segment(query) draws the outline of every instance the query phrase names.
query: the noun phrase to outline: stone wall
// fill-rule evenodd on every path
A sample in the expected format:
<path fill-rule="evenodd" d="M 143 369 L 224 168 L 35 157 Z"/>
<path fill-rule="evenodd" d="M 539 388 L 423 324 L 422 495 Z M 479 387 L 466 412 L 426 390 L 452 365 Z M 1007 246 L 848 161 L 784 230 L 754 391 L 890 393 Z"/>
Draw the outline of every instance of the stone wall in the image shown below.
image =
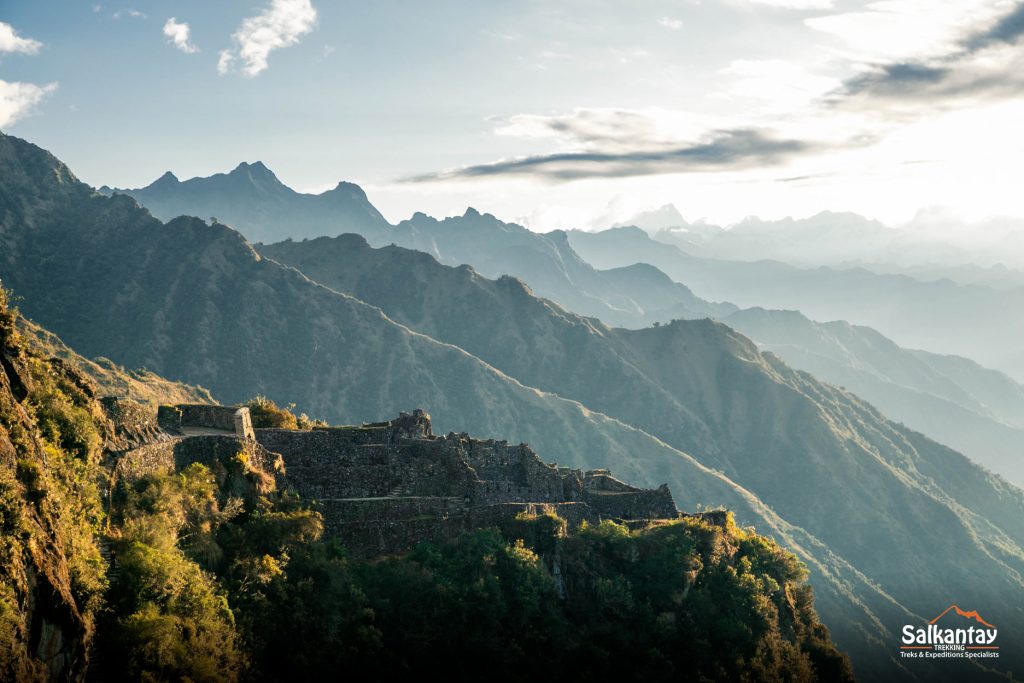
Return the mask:
<path fill-rule="evenodd" d="M 367 432 L 362 430 L 320 429 L 305 431 L 274 429 L 257 429 L 256 440 L 268 450 L 282 455 L 287 465 L 289 484 L 304 497 L 322 499 L 369 498 L 392 496 L 471 496 L 478 482 L 457 444 L 444 439 L 408 439 L 394 434 L 395 442 L 385 430 L 377 430 L 377 435 L 386 440 L 382 443 L 369 443 Z"/>
<path fill-rule="evenodd" d="M 674 518 L 678 516 L 678 511 L 670 492 L 666 484 L 654 490 L 637 490 L 622 492 L 600 491 L 587 491 L 582 498 L 598 515 L 625 520 Z"/>
<path fill-rule="evenodd" d="M 173 452 L 179 440 L 169 440 L 147 445 L 126 452 L 118 456 L 113 471 L 111 486 L 115 487 L 121 481 L 133 482 L 147 475 L 174 471 L 176 462 Z"/>
<path fill-rule="evenodd" d="M 100 402 L 106 416 L 113 426 L 114 430 L 106 445 L 108 451 L 121 451 L 151 442 L 163 440 L 167 438 L 158 425 L 156 408 L 125 397 L 102 397 Z"/>
<path fill-rule="evenodd" d="M 171 439 L 136 448 L 117 455 L 111 480 L 111 491 L 121 483 L 130 483 L 150 474 L 163 474 L 182 470 L 194 463 L 200 463 L 211 467 L 218 463 L 225 464 L 242 454 L 245 461 L 244 466 L 253 470 L 266 473 L 283 483 L 284 465 L 279 455 L 269 452 L 253 440 L 227 435 L 205 435 Z"/>
<path fill-rule="evenodd" d="M 248 407 L 239 407 L 202 404 L 180 404 L 175 406 L 163 405 L 158 407 L 157 418 L 160 428 L 175 433 L 182 433 L 192 429 L 205 429 L 221 431 L 233 434 L 240 438 L 254 438 Z"/>

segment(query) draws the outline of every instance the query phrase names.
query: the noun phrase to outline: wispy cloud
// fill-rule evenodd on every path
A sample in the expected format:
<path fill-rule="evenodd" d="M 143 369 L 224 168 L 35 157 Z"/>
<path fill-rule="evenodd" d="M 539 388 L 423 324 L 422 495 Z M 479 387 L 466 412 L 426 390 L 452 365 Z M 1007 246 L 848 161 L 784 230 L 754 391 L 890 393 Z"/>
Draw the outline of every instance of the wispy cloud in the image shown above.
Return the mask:
<path fill-rule="evenodd" d="M 232 36 L 235 46 L 233 50 L 225 50 L 220 53 L 218 63 L 218 72 L 223 74 L 229 71 L 237 58 L 242 64 L 241 70 L 246 76 L 253 77 L 268 68 L 268 56 L 272 51 L 296 44 L 302 36 L 312 31 L 317 19 L 317 13 L 310 0 L 272 0 L 270 6 L 258 15 L 244 19 L 240 27 Z"/>
<path fill-rule="evenodd" d="M 806 141 L 779 138 L 767 131 L 748 129 L 714 131 L 702 140 L 687 144 L 650 144 L 641 149 L 613 151 L 573 151 L 511 159 L 410 178 L 414 182 L 485 177 L 503 175 L 528 175 L 563 181 L 590 178 L 628 177 L 658 174 L 734 170 L 780 164 L 794 155 L 813 151 L 814 145 Z"/>
<path fill-rule="evenodd" d="M 116 11 L 111 15 L 116 21 L 126 17 L 130 18 L 145 19 L 148 15 L 134 8 L 125 8 Z"/>
<path fill-rule="evenodd" d="M 57 90 L 57 83 L 40 86 L 31 83 L 17 82 L 11 82 L 0 80 L 0 128 L 8 127 L 30 114 L 35 106 L 47 95 Z"/>
<path fill-rule="evenodd" d="M 198 47 L 191 43 L 190 38 L 190 27 L 188 23 L 182 22 L 178 22 L 174 16 L 168 19 L 163 28 L 163 33 L 168 39 L 170 43 L 183 52 L 188 53 L 195 53 L 199 51 Z"/>
<path fill-rule="evenodd" d="M 19 36 L 15 30 L 11 25 L 4 22 L 0 22 L 0 53 L 19 53 L 31 55 L 37 54 L 42 47 L 42 43 L 36 40 Z"/>
<path fill-rule="evenodd" d="M 663 27 L 673 30 L 679 30 L 683 28 L 684 22 L 681 20 L 665 16 L 658 19 L 658 24 Z"/>
<path fill-rule="evenodd" d="M 217 70 L 219 74 L 223 75 L 229 72 L 232 64 L 234 60 L 234 56 L 230 50 L 223 50 L 219 52 L 217 66 Z"/>

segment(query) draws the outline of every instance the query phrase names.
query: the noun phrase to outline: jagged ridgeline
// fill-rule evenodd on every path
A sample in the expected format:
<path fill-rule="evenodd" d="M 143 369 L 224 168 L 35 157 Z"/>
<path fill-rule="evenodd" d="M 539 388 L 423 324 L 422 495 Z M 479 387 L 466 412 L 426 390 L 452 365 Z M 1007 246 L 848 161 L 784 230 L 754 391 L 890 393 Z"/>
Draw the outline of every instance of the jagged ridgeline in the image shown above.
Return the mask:
<path fill-rule="evenodd" d="M 29 348 L 0 289 L 0 676 L 9 680 L 256 680 L 317 679 L 368 671 L 379 677 L 438 675 L 450 680 L 525 680 L 547 675 L 576 681 L 612 675 L 649 679 L 850 680 L 850 668 L 815 615 L 803 565 L 773 542 L 736 526 L 729 512 L 678 516 L 668 489 L 638 490 L 601 471 L 584 472 L 544 464 L 530 448 L 461 435 L 433 436 L 428 416 L 418 411 L 389 422 L 344 428 L 312 427 L 263 399 L 243 410 L 198 404 L 160 407 L 124 398 L 101 399 L 76 367 Z"/>

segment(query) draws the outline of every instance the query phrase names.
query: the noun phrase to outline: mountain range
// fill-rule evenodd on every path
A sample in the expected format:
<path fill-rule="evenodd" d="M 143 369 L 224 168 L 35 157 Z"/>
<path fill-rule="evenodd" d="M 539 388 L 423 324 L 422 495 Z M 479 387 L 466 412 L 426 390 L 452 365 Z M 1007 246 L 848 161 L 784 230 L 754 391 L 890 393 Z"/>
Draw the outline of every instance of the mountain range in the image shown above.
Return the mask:
<path fill-rule="evenodd" d="M 935 592 L 956 589 L 959 603 L 981 609 L 1010 633 L 1024 625 L 1023 608 L 1004 598 L 1024 589 L 1024 493 L 950 449 L 888 419 L 854 395 L 796 370 L 722 323 L 693 319 L 637 330 L 614 328 L 539 297 L 517 278 L 490 279 L 473 268 L 444 265 L 430 255 L 396 247 L 375 248 L 353 236 L 253 246 L 228 226 L 183 216 L 162 224 L 128 197 L 97 195 L 49 153 L 7 135 L 0 142 L 0 278 L 24 298 L 24 311 L 83 353 L 208 387 L 216 398 L 233 403 L 258 393 L 335 422 L 359 422 L 415 404 L 429 409 L 439 430 L 457 427 L 531 443 L 542 455 L 574 466 L 607 467 L 640 484 L 668 482 L 681 507 L 720 503 L 735 509 L 738 519 L 774 536 L 809 564 L 820 613 L 863 677 L 903 674 L 895 653 L 898 628 L 935 612 Z M 957 678 L 957 667 L 935 667 L 927 676 Z M 445 228 L 453 232 L 479 225 L 472 215 Z M 420 217 L 414 226 L 424 240 L 431 223 Z M 1015 667 L 1014 653 L 1007 652 L 999 667 Z"/>
<path fill-rule="evenodd" d="M 658 261 L 681 279 L 692 271 L 704 287 L 706 281 L 734 268 L 735 276 L 727 283 L 736 295 L 747 298 L 751 295 L 741 283 L 760 294 L 760 272 L 766 269 L 775 280 L 804 272 L 778 262 L 724 262 L 689 256 L 632 228 L 623 228 L 596 234 L 558 231 L 542 235 L 469 208 L 464 215 L 438 220 L 419 213 L 395 226 L 365 225 L 357 221 L 348 224 L 372 245 L 397 244 L 431 255 L 448 265 L 470 264 L 480 273 L 492 279 L 508 273 L 526 282 L 532 291 L 578 313 L 594 316 L 609 324 L 635 328 L 676 319 L 723 318 L 794 366 L 851 389 L 899 421 L 959 450 L 998 473 L 1020 483 L 1023 468 L 1019 429 L 1022 417 L 1021 387 L 1008 378 L 966 361 L 960 363 L 954 377 L 934 367 L 924 373 L 896 372 L 901 368 L 922 368 L 925 362 L 865 325 L 844 326 L 864 338 L 848 343 L 834 339 L 841 321 L 808 334 L 805 328 L 816 324 L 808 319 L 757 307 L 757 313 L 746 314 L 731 303 L 710 303 L 647 262 L 630 262 L 632 255 Z M 886 239 L 897 231 L 852 214 L 821 214 L 813 219 L 767 223 L 750 219 L 729 231 L 706 224 L 688 224 L 687 231 L 707 243 L 718 233 L 755 234 L 768 244 L 779 230 L 815 234 L 826 244 L 843 244 L 860 232 Z M 275 207 L 281 184 L 275 178 L 268 193 L 254 178 L 234 172 L 237 178 L 232 187 L 222 187 L 224 175 L 189 180 L 193 187 L 210 187 L 206 194 L 227 207 L 243 203 L 251 213 L 262 203 Z M 658 226 L 685 224 L 675 207 L 669 205 L 638 218 L 657 237 L 667 239 Z M 604 240 L 622 241 L 622 253 L 608 256 L 590 251 Z M 860 269 L 862 285 L 877 293 L 885 278 Z M 174 205 L 183 213 L 195 212 L 188 193 L 176 192 Z M 584 241 L 580 248 L 600 264 L 617 266 L 598 271 L 578 254 L 571 243 Z M 809 271 L 827 290 L 833 275 L 830 270 Z M 679 272 L 676 256 L 699 265 L 686 273 Z M 262 230 L 242 217 L 241 229 Z M 338 226 L 325 223 L 319 229 L 328 234 Z M 807 344 L 829 339 L 825 349 Z M 931 286 L 959 288 L 955 283 L 941 282 Z M 915 278 L 895 278 L 923 286 Z M 818 308 L 827 313 L 832 301 Z M 883 362 L 878 353 L 893 356 Z M 942 367 L 958 361 L 951 357 Z"/>
<path fill-rule="evenodd" d="M 507 273 L 526 281 L 535 292 L 581 314 L 594 316 L 611 325 L 641 327 L 675 318 L 722 317 L 739 307 L 799 310 L 813 320 L 842 320 L 874 328 L 903 347 L 967 357 L 1024 381 L 1024 353 L 1014 341 L 1023 334 L 1024 274 L 1005 266 L 982 267 L 961 264 L 964 248 L 953 248 L 948 264 L 949 245 L 932 254 L 920 245 L 945 244 L 925 239 L 933 222 L 922 216 L 920 231 L 897 230 L 854 214 L 828 212 L 803 220 L 764 221 L 751 218 L 727 230 L 707 223 L 687 223 L 671 204 L 635 218 L 644 230 L 622 227 L 600 232 L 555 231 L 542 235 L 475 210 L 440 220 L 418 213 L 394 226 L 388 224 L 357 187 L 342 183 L 351 192 L 302 196 L 284 185 L 260 163 L 243 164 L 230 173 L 179 182 L 169 174 L 142 190 L 124 190 L 165 221 L 179 215 L 217 216 L 254 242 L 266 242 L 350 232 L 362 234 L 373 247 L 394 244 L 425 252 L 450 265 L 468 263 L 491 279 Z M 341 203 L 328 218 L 314 211 L 328 194 Z M 1012 242 L 1017 231 L 991 227 Z M 667 276 L 637 269 L 640 263 L 653 266 Z M 997 254 L 1012 250 L 993 247 Z"/>
<path fill-rule="evenodd" d="M 908 223 L 896 228 L 854 213 L 825 211 L 802 219 L 788 217 L 772 221 L 750 216 L 727 228 L 704 221 L 687 222 L 675 206 L 670 204 L 615 223 L 610 227 L 640 227 L 658 241 L 676 245 L 691 255 L 714 259 L 746 261 L 775 260 L 802 267 L 839 266 L 853 262 L 872 263 L 900 269 L 907 274 L 923 271 L 944 272 L 964 278 L 964 284 L 988 269 L 990 277 L 1020 276 L 1024 261 L 1024 226 L 1016 219 L 993 218 L 978 224 L 966 224 L 937 210 L 923 210 Z M 597 222 L 593 227 L 599 231 L 609 226 Z"/>
<path fill-rule="evenodd" d="M 106 195 L 123 194 L 131 196 L 148 208 L 153 215 L 163 220 L 169 220 L 181 214 L 176 208 L 183 202 L 192 207 L 191 214 L 205 217 L 213 217 L 228 224 L 246 226 L 246 236 L 253 241 L 290 237 L 298 238 L 351 230 L 353 225 L 364 231 L 386 230 L 390 226 L 377 209 L 371 205 L 362 189 L 352 183 L 340 182 L 332 189 L 319 194 L 299 193 L 286 186 L 260 161 L 252 163 L 243 162 L 230 172 L 181 181 L 170 171 L 146 187 L 137 189 L 100 188 L 99 192 Z"/>
<path fill-rule="evenodd" d="M 923 281 L 904 275 L 878 274 L 862 268 L 801 268 L 777 261 L 732 261 L 693 256 L 677 246 L 658 241 L 638 227 L 624 227 L 593 233 L 575 230 L 567 232 L 570 245 L 584 259 L 598 268 L 615 268 L 638 263 L 652 264 L 675 281 L 685 283 L 696 295 L 707 299 L 728 301 L 742 308 L 756 307 L 797 310 L 813 320 L 843 320 L 874 328 L 903 347 L 966 357 L 1006 373 L 1018 381 L 1024 381 L 1024 351 L 1016 341 L 1024 334 L 1024 288 L 998 289 L 979 285 L 961 285 L 949 280 Z"/>

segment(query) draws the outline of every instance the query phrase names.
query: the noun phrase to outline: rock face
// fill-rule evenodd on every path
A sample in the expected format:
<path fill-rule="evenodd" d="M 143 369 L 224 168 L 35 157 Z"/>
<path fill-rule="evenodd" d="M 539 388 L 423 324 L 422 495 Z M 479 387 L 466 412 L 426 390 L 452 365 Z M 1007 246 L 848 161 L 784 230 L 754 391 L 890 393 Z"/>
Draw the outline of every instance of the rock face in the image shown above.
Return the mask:
<path fill-rule="evenodd" d="M 54 474 L 63 470 L 71 454 L 42 436 L 39 416 L 52 417 L 46 406 L 33 406 L 43 393 L 41 384 L 54 382 L 68 391 L 82 390 L 70 400 L 75 407 L 56 414 L 62 417 L 74 415 L 94 398 L 83 378 L 66 367 L 55 365 L 49 368 L 27 355 L 14 327 L 14 316 L 6 307 L 6 294 L 0 289 L 0 626 L 0 680 L 81 680 L 88 664 L 88 653 L 93 634 L 93 615 L 89 605 L 92 591 L 82 589 L 74 551 L 85 553 L 96 550 L 89 541 L 76 538 L 83 521 L 61 505 L 66 496 L 69 506 L 81 501 L 70 495 L 64 479 Z M 91 483 L 89 474 L 95 472 L 98 449 L 86 449 L 80 464 L 83 483 Z M 69 394 L 62 392 L 58 400 L 67 401 Z"/>

